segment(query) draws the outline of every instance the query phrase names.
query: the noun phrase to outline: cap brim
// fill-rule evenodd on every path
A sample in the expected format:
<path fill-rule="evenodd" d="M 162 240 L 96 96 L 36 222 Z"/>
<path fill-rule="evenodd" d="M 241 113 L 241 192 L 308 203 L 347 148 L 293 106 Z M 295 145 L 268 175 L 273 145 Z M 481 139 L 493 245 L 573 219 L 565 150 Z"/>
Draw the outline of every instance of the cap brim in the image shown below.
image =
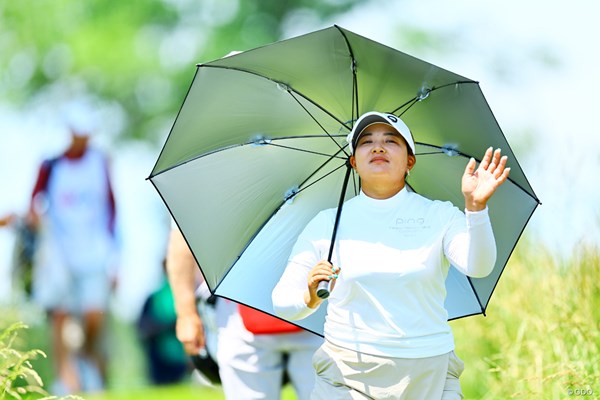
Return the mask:
<path fill-rule="evenodd" d="M 385 118 L 378 115 L 371 115 L 366 117 L 356 126 L 352 140 L 352 148 L 356 150 L 356 145 L 364 130 L 368 127 L 372 125 L 377 123 L 381 123 L 385 124 L 389 126 L 401 137 L 406 141 L 404 137 L 401 132 L 400 132 L 387 120 Z"/>

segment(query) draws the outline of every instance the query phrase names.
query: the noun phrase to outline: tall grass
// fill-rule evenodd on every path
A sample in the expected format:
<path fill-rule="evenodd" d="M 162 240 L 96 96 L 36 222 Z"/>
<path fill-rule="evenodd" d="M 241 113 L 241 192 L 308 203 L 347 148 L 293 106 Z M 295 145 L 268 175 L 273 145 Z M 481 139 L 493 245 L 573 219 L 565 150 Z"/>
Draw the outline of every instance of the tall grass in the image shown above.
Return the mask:
<path fill-rule="evenodd" d="M 504 272 L 487 311 L 487 317 L 474 317 L 452 322 L 457 344 L 457 353 L 465 360 L 466 368 L 461 380 L 465 397 L 469 399 L 559 399 L 577 395 L 581 397 L 595 398 L 600 395 L 600 254 L 599 248 L 581 246 L 565 261 L 556 258 L 546 250 L 530 246 L 519 247 Z"/>
<path fill-rule="evenodd" d="M 21 399 L 31 393 L 35 393 L 43 395 L 47 393 L 42 389 L 43 381 L 32 365 L 32 361 L 39 357 L 46 357 L 42 351 L 37 349 L 23 350 L 18 349 L 19 332 L 27 328 L 25 324 L 20 322 L 16 322 L 11 325 L 1 330 L 0 331 L 0 398 Z"/>

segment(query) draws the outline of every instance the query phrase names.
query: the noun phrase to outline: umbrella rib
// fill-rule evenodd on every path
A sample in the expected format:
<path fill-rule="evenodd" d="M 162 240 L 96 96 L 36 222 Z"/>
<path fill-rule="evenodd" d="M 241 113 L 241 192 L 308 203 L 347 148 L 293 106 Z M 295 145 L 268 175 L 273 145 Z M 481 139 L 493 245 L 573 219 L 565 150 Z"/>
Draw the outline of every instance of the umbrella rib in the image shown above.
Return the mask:
<path fill-rule="evenodd" d="M 332 158 L 343 159 L 347 159 L 347 157 L 339 156 L 336 155 L 332 157 L 331 154 L 318 152 L 310 150 L 304 149 L 272 143 L 269 143 L 270 146 L 297 151 L 306 153 L 316 155 Z M 340 150 L 342 150 L 343 151 L 344 150 L 340 148 Z"/>
<path fill-rule="evenodd" d="M 197 155 L 191 158 L 183 160 L 157 172 L 145 179 L 150 179 L 163 173 L 171 170 L 204 157 L 212 155 L 220 152 L 229 150 L 238 147 L 258 144 L 253 141 L 249 141 L 247 142 L 234 144 L 215 149 L 202 154 Z M 299 139 L 325 137 L 321 135 L 303 135 L 301 136 L 291 136 L 279 137 L 271 140 Z M 311 150 L 306 150 L 280 145 L 274 145 L 279 147 L 286 147 L 290 149 L 311 153 Z M 330 154 L 321 154 L 316 152 L 312 152 L 314 154 L 332 157 Z M 260 143 L 259 145 L 273 145 L 272 143 Z M 334 158 L 344 158 L 342 157 L 337 157 L 338 152 Z M 333 136 L 329 135 L 327 136 L 331 137 Z"/>
<path fill-rule="evenodd" d="M 338 25 L 334 25 L 342 36 L 347 46 L 349 54 L 352 63 L 351 66 L 353 78 L 353 84 L 351 104 L 352 116 L 352 121 L 354 121 L 358 118 L 359 114 L 358 103 L 358 84 L 356 72 L 356 61 L 352 47 L 349 41 L 345 32 Z"/>
<path fill-rule="evenodd" d="M 349 131 L 352 129 L 346 123 L 342 121 L 337 117 L 317 103 L 302 93 L 283 82 L 278 81 L 262 74 L 249 70 L 242 68 L 219 65 L 215 65 L 199 64 L 198 67 L 222 69 L 232 70 L 241 72 L 246 73 L 257 76 L 272 82 L 276 84 L 285 89 L 288 93 L 293 92 L 303 98 L 328 115 L 337 122 L 343 127 Z"/>
<path fill-rule="evenodd" d="M 160 197 L 167 209 L 178 229 L 181 233 L 187 245 L 191 251 L 193 257 L 202 275 L 203 279 L 207 282 L 206 276 L 203 269 L 200 266 L 199 260 L 197 258 L 196 253 L 192 249 L 191 243 L 188 240 L 187 236 L 184 231 L 180 226 L 178 219 L 176 218 L 171 209 L 171 208 L 163 195 L 156 185 L 154 181 L 150 177 L 146 179 L 150 181 L 150 182 Z M 214 295 L 213 289 L 212 291 L 209 284 L 209 288 Z"/>
<path fill-rule="evenodd" d="M 304 187 L 286 198 L 277 206 L 259 229 L 257 229 L 253 237 L 249 239 L 245 246 L 240 252 L 237 257 L 229 267 L 223 276 L 220 282 L 218 282 L 212 292 L 215 294 L 218 288 L 224 280 L 224 277 L 228 275 L 238 261 L 258 234 L 268 223 L 273 217 L 290 198 L 310 187 L 316 183 L 322 180 L 326 177 L 332 174 L 338 170 L 346 166 L 346 163 L 344 163 L 316 180 L 316 181 Z M 300 186 L 301 186 L 306 182 L 312 177 L 335 157 L 333 154 L 330 159 L 317 168 L 316 168 L 314 172 L 304 180 Z"/>
<path fill-rule="evenodd" d="M 346 158 L 346 163 L 338 166 L 332 170 L 323 175 L 313 182 L 307 185 L 302 187 L 302 185 L 306 182 L 312 177 L 327 164 L 333 159 L 344 159 L 336 155 L 332 155 L 328 160 L 319 167 L 315 169 L 315 172 L 308 177 L 301 185 L 301 189 L 300 189 L 292 195 L 285 199 L 285 201 L 303 191 L 309 188 L 330 175 L 334 173 L 343 167 L 347 164 L 348 160 Z M 353 178 L 354 184 L 354 193 L 357 193 L 356 183 Z M 354 170 L 352 172 L 354 175 Z"/>
<path fill-rule="evenodd" d="M 405 107 L 407 107 L 406 109 L 402 111 L 399 115 L 400 117 L 407 111 L 415 104 L 418 102 L 418 98 L 416 95 L 415 97 L 401 105 L 389 113 L 391 114 L 395 114 L 400 110 Z"/>
<path fill-rule="evenodd" d="M 467 276 L 467 280 L 473 292 L 481 310 L 481 313 L 485 316 L 486 316 L 485 312 L 485 308 L 482 303 L 478 293 L 475 288 L 473 283 L 471 277 Z"/>
<path fill-rule="evenodd" d="M 470 158 L 471 156 L 456 149 L 450 148 L 445 148 L 444 146 L 440 146 L 432 144 L 421 142 L 415 142 L 415 144 L 422 146 L 431 147 L 440 151 L 434 151 L 422 153 L 417 153 L 416 156 L 425 155 L 434 155 L 445 154 L 449 156 L 461 156 L 466 158 Z M 452 152 L 454 154 L 448 154 L 448 152 Z"/>
<path fill-rule="evenodd" d="M 405 107 L 406 107 L 399 115 L 400 117 L 405 113 L 415 104 L 426 98 L 428 94 L 435 91 L 446 87 L 463 84 L 478 84 L 478 81 L 464 80 L 459 80 L 461 81 L 456 81 L 439 86 L 435 86 L 430 89 L 427 89 L 425 93 L 418 93 L 415 97 L 399 106 L 389 113 L 394 114 Z"/>
<path fill-rule="evenodd" d="M 349 156 L 349 155 L 345 150 L 338 142 L 333 139 L 333 137 L 322 125 L 305 106 L 299 101 L 291 90 L 292 89 L 288 89 L 287 91 L 290 96 L 298 103 L 301 108 L 305 110 L 305 111 L 313 120 L 323 131 L 338 147 L 341 150 L 347 155 L 345 156 Z"/>
<path fill-rule="evenodd" d="M 173 133 L 175 125 L 173 124 L 170 129 L 169 133 L 163 145 L 150 174 L 145 180 L 149 180 L 155 176 L 159 173 L 154 174 L 155 170 L 157 167 L 162 156 L 165 151 L 167 143 L 169 138 Z M 184 99 L 177 113 L 175 120 L 177 120 L 181 114 L 184 105 L 186 100 L 190 94 L 195 80 L 197 79 L 199 69 L 197 67 L 194 76 L 189 86 Z"/>
<path fill-rule="evenodd" d="M 336 121 L 344 128 L 345 128 L 349 131 L 351 130 L 351 126 L 350 128 L 346 123 L 342 121 L 330 112 L 314 101 L 302 93 L 296 90 L 291 87 L 287 86 L 287 90 L 291 95 L 291 91 L 292 92 L 298 95 L 306 100 L 324 112 Z M 272 80 L 273 82 L 279 83 L 279 82 Z M 271 80 L 267 77 L 262 76 L 265 78 Z M 294 100 L 298 101 L 297 99 Z M 261 76 L 263 75 L 258 75 Z"/>
<path fill-rule="evenodd" d="M 309 188 L 315 184 L 329 176 L 345 166 L 347 164 L 342 164 L 329 172 L 325 174 L 313 182 L 303 187 L 296 192 L 292 195 L 290 197 L 294 196 L 303 191 Z M 321 169 L 326 163 L 317 169 L 317 170 Z M 315 175 L 313 174 L 307 178 L 307 180 L 311 177 Z M 288 200 L 290 198 L 288 198 L 284 200 Z"/>
<path fill-rule="evenodd" d="M 302 187 L 309 179 L 316 175 L 318 171 L 319 171 L 323 168 L 334 159 L 338 158 L 339 151 L 337 153 L 330 155 L 328 160 L 324 162 L 309 175 L 300 185 L 301 189 L 300 188 L 296 194 L 310 187 L 336 171 L 343 167 L 346 163 L 341 165 L 324 175 L 319 178 L 314 182 L 306 186 Z"/>
<path fill-rule="evenodd" d="M 479 83 L 478 81 L 468 80 L 458 80 L 460 81 L 451 82 L 440 86 L 436 86 L 431 89 L 430 92 L 444 88 L 450 86 L 462 84 L 474 84 L 478 85 Z"/>
<path fill-rule="evenodd" d="M 420 142 L 415 142 L 415 144 L 435 148 L 441 150 L 438 152 L 432 152 L 420 153 L 416 154 L 417 156 L 434 155 L 446 154 L 448 156 L 460 156 L 466 158 L 474 158 L 479 164 L 481 161 L 481 159 L 462 152 L 456 149 L 446 149 L 443 147 L 436 145 Z M 531 193 L 524 187 L 520 184 L 514 181 L 510 176 L 506 179 L 533 199 L 539 204 L 541 204 L 535 193 Z M 451 155 L 447 154 L 446 150 L 456 153 Z"/>
<path fill-rule="evenodd" d="M 488 300 L 484 308 L 484 312 L 489 302 L 489 300 L 493 294 L 500 280 L 500 278 L 504 271 L 512 254 L 514 251 L 520 238 L 523 234 L 526 227 L 534 213 L 536 209 L 541 203 L 538 200 L 538 204 L 532 209 L 530 214 L 527 220 L 521 229 L 521 231 L 518 236 L 513 246 L 506 259 L 506 261 L 501 269 L 497 279 L 492 290 L 489 295 Z M 485 311 L 483 314 L 485 315 Z"/>

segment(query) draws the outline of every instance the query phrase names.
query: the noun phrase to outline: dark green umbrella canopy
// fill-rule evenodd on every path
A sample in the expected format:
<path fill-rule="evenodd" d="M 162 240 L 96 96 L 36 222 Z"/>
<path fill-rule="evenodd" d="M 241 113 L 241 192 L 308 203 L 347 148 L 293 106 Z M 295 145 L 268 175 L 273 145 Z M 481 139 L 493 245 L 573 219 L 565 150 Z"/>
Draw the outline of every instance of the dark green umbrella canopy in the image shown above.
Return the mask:
<path fill-rule="evenodd" d="M 163 199 L 193 252 L 212 292 L 273 314 L 270 293 L 281 275 L 294 242 L 306 223 L 321 209 L 337 207 L 349 153 L 345 139 L 356 119 L 367 111 L 389 112 L 401 117 L 411 129 L 416 143 L 417 164 L 407 181 L 411 189 L 431 199 L 448 200 L 463 210 L 464 202 L 460 185 L 462 173 L 469 158 L 480 159 L 488 147 L 500 148 L 509 157 L 510 177 L 490 201 L 489 208 L 498 247 L 497 263 L 491 275 L 481 279 L 467 278 L 452 267 L 447 280 L 449 319 L 484 313 L 494 289 L 513 249 L 539 202 L 476 82 L 341 28 L 335 26 L 199 65 L 191 87 L 149 178 Z M 321 311 L 298 324 L 322 334 L 323 316 Z M 360 185 L 358 177 L 352 173 L 345 199 L 356 196 Z"/>

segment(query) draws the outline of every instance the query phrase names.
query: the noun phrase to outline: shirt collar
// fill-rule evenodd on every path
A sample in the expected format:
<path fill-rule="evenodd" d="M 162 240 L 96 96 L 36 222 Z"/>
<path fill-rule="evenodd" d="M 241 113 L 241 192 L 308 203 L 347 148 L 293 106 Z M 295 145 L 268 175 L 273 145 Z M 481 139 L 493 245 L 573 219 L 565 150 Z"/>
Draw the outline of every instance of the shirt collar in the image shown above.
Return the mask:
<path fill-rule="evenodd" d="M 404 201 L 410 195 L 405 185 L 400 191 L 393 196 L 389 198 L 385 199 L 377 199 L 367 196 L 361 189 L 359 196 L 360 201 L 365 205 L 379 208 L 383 209 L 388 208 L 392 208 L 397 206 Z"/>

